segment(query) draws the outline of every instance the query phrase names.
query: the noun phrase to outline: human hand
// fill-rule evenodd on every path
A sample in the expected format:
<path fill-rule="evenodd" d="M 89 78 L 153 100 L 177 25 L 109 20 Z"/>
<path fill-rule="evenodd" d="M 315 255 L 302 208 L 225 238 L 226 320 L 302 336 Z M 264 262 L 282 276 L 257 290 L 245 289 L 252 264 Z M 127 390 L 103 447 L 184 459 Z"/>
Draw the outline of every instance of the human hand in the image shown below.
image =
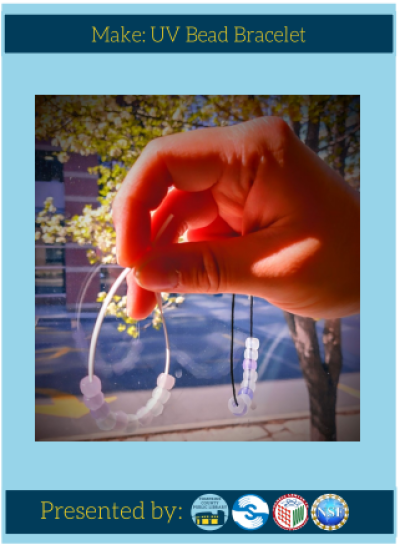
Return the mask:
<path fill-rule="evenodd" d="M 137 319 L 144 318 L 152 311 L 156 303 L 154 292 L 207 293 L 233 293 L 248 294 L 264 298 L 281 309 L 300 315 L 318 318 L 342 317 L 359 311 L 360 271 L 360 211 L 359 194 L 350 188 L 343 179 L 297 138 L 285 122 L 278 118 L 265 117 L 230 127 L 203 129 L 155 139 L 145 149 L 128 174 L 114 202 L 113 215 L 117 236 L 117 256 L 120 266 L 136 268 L 128 277 L 128 314 Z M 173 217 L 153 248 L 152 241 L 172 213 Z M 189 243 L 177 244 L 178 239 L 186 230 Z"/>

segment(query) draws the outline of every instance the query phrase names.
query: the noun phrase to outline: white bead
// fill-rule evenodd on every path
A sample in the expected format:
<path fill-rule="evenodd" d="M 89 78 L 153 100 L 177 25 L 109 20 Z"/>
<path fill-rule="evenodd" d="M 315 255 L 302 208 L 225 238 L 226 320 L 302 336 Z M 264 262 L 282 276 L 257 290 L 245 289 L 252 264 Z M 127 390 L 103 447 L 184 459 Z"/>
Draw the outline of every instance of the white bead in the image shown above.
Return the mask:
<path fill-rule="evenodd" d="M 250 407 L 252 403 L 252 400 L 249 395 L 245 394 L 240 394 L 240 396 L 238 397 L 242 398 L 247 407 Z"/>
<path fill-rule="evenodd" d="M 163 410 L 164 410 L 164 406 L 163 404 L 158 402 L 157 405 L 155 405 L 151 411 L 154 416 L 156 417 L 162 414 Z"/>
<path fill-rule="evenodd" d="M 136 414 L 128 414 L 128 420 L 126 429 L 127 433 L 131 433 L 137 430 L 139 426 L 139 422 L 138 418 Z"/>
<path fill-rule="evenodd" d="M 163 411 L 164 405 L 156 399 L 152 397 L 148 401 L 146 405 L 150 410 L 153 415 L 156 416 L 160 415 Z"/>
<path fill-rule="evenodd" d="M 243 380 L 257 381 L 258 377 L 258 375 L 257 371 L 253 370 L 244 370 L 243 375 Z"/>
<path fill-rule="evenodd" d="M 171 375 L 164 373 L 162 373 L 158 376 L 157 381 L 157 386 L 158 386 L 167 390 L 171 390 L 174 387 L 176 379 Z"/>
<path fill-rule="evenodd" d="M 246 348 L 246 350 L 244 352 L 244 358 L 247 359 L 257 360 L 258 358 L 258 350 L 251 348 Z"/>
<path fill-rule="evenodd" d="M 153 419 L 153 415 L 148 407 L 147 408 L 146 406 L 139 409 L 136 414 L 141 425 L 145 425 L 149 424 L 152 420 Z"/>
<path fill-rule="evenodd" d="M 171 395 L 169 391 L 162 388 L 158 386 L 154 389 L 152 393 L 152 397 L 157 400 L 164 404 L 168 401 Z"/>
<path fill-rule="evenodd" d="M 236 405 L 236 404 L 233 397 L 230 398 L 228 402 L 228 407 L 231 413 L 237 416 L 241 416 L 247 413 L 247 406 L 242 398 L 242 396 L 238 396 L 237 399 L 238 405 Z"/>
<path fill-rule="evenodd" d="M 258 350 L 259 346 L 259 340 L 256 338 L 247 338 L 245 342 L 246 349 L 247 348 L 251 348 L 257 350 Z"/>
<path fill-rule="evenodd" d="M 243 380 L 240 386 L 240 388 L 248 388 L 252 390 L 254 392 L 256 388 L 256 381 L 252 381 L 247 379 L 248 380 Z"/>
<path fill-rule="evenodd" d="M 116 424 L 116 418 L 115 413 L 111 412 L 105 417 L 106 418 L 96 420 L 97 425 L 101 430 L 108 431 L 113 430 Z"/>

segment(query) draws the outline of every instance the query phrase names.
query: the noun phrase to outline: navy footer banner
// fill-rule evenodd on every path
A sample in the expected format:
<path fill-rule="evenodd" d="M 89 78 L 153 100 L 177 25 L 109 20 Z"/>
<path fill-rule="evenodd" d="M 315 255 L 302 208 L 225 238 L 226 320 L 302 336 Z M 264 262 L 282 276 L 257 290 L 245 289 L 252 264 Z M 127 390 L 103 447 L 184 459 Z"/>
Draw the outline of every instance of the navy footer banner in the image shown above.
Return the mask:
<path fill-rule="evenodd" d="M 307 534 L 317 534 L 325 531 L 349 534 L 394 534 L 394 492 L 390 490 L 376 491 L 257 491 L 78 491 L 22 491 L 8 490 L 6 494 L 6 534 L 200 534 L 204 532 L 231 534 L 251 532 L 267 534 L 279 534 L 294 530 Z M 373 517 L 369 514 L 373 505 Z"/>

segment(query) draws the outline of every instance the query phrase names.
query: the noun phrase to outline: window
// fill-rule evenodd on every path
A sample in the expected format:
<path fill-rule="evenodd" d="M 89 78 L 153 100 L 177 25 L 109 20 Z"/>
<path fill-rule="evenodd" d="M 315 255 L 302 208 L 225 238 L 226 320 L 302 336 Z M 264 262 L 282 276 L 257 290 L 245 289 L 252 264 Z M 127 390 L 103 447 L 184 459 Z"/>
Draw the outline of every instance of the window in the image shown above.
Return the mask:
<path fill-rule="evenodd" d="M 65 292 L 65 280 L 64 269 L 52 268 L 53 269 L 41 270 L 35 269 L 35 294 L 59 294 Z"/>
<path fill-rule="evenodd" d="M 45 248 L 46 256 L 46 264 L 59 264 L 64 265 L 65 257 L 65 252 L 64 248 Z"/>
<path fill-rule="evenodd" d="M 35 294 L 56 294 L 65 293 L 65 270 L 64 266 L 65 260 L 65 250 L 61 247 L 51 247 L 37 246 L 35 249 Z"/>
<path fill-rule="evenodd" d="M 63 182 L 63 166 L 61 162 L 60 163 L 54 154 L 50 151 L 36 150 L 35 153 L 35 181 L 45 181 L 49 182 L 54 181 Z"/>

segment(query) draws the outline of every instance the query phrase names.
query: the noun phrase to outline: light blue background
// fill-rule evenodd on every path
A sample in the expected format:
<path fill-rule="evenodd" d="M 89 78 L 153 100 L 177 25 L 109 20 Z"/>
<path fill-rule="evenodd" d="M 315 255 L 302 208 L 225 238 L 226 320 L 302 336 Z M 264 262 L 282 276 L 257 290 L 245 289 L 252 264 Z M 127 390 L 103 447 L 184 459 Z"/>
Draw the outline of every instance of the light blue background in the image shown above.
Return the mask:
<path fill-rule="evenodd" d="M 135 55 L 3 54 L 3 489 L 128 489 L 197 489 L 207 491 L 237 489 L 241 491 L 319 489 L 329 492 L 342 489 L 395 489 L 395 54 L 324 55 L 318 54 Z M 154 442 L 54 443 L 34 443 L 34 246 L 33 242 L 34 162 L 34 94 L 165 94 L 361 94 L 361 174 L 362 178 L 361 297 L 361 443 L 160 443 Z M 62 13 L 91 14 L 143 13 L 322 14 L 395 13 L 394 5 L 27 5 L 4 5 L 2 13 Z M 60 543 L 205 542 L 210 536 L 94 535 L 3 536 L 3 542 Z M 320 535 L 212 535 L 213 543 L 267 542 L 320 543 L 328 539 L 322 531 Z M 352 543 L 395 542 L 393 536 L 356 536 L 333 532 L 328 541 Z M 210 464 L 206 473 L 193 470 L 199 462 L 211 461 L 216 454 L 223 464 Z M 373 506 L 369 505 L 365 524 L 373 513 Z"/>

